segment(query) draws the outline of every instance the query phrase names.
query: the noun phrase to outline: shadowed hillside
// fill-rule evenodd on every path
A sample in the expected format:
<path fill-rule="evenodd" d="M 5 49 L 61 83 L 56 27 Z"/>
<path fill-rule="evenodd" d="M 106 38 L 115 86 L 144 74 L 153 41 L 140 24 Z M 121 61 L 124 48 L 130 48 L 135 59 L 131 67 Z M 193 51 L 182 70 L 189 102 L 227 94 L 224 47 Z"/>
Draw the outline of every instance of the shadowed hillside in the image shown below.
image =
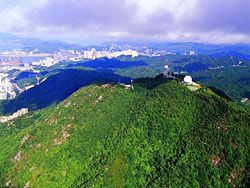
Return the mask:
<path fill-rule="evenodd" d="M 32 110 L 43 108 L 48 106 L 52 104 L 55 104 L 63 100 L 69 96 L 80 88 L 94 83 L 117 83 L 119 80 L 125 82 L 130 82 L 130 79 L 126 78 L 116 75 L 111 72 L 88 71 L 84 70 L 68 69 L 70 70 L 64 70 L 57 74 L 49 77 L 46 81 L 37 86 L 26 91 L 13 100 L 7 101 L 1 105 L 2 111 L 5 114 L 13 113 L 21 108 L 28 108 Z"/>

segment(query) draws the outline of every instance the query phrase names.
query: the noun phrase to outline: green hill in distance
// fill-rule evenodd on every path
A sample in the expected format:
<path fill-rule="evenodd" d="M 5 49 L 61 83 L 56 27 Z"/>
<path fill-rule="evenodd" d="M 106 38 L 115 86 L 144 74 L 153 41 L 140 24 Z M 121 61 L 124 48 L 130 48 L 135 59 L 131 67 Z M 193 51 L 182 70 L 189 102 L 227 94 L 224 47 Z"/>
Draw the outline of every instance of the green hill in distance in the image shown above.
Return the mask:
<path fill-rule="evenodd" d="M 128 90 L 119 85 L 99 85 L 95 84 L 81 89 L 76 92 L 59 104 L 29 113 L 25 116 L 0 126 L 0 187 L 100 187 L 234 187 L 249 187 L 250 145 L 250 112 L 243 108 L 217 95 L 207 88 L 202 88 L 193 92 L 175 80 L 169 81 L 159 76 L 154 79 L 141 79 L 135 80 L 134 90 Z"/>

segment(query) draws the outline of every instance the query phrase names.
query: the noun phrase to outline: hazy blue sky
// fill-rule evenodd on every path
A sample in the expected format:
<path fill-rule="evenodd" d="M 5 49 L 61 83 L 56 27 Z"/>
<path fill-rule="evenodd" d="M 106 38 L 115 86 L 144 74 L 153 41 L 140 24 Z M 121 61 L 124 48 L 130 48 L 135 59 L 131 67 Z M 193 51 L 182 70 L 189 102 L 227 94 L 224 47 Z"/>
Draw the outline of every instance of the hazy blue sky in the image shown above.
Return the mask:
<path fill-rule="evenodd" d="M 53 35 L 64 37 L 79 37 L 89 39 L 98 39 L 104 41 L 110 39 L 135 39 L 181 41 L 213 42 L 217 43 L 232 42 L 250 42 L 250 0 L 10 0 L 0 0 L 0 31 L 30 35 L 46 36 Z"/>

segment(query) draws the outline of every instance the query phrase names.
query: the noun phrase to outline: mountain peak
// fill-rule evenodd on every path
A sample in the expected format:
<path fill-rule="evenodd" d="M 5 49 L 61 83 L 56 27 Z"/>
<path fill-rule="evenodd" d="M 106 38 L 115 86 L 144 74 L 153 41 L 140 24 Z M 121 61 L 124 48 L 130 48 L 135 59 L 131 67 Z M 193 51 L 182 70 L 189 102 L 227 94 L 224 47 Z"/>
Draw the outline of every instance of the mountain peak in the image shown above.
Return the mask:
<path fill-rule="evenodd" d="M 14 187 L 18 185 L 24 186 L 28 182 L 31 187 L 44 187 L 48 186 L 59 187 L 114 186 L 153 186 L 160 187 L 167 185 L 175 187 L 188 185 L 193 186 L 197 185 L 202 186 L 208 185 L 215 186 L 219 183 L 225 186 L 233 185 L 244 186 L 246 177 L 245 170 L 245 164 L 249 163 L 249 157 L 246 152 L 246 146 L 249 141 L 249 127 L 246 126 L 249 121 L 249 112 L 220 97 L 208 89 L 204 88 L 193 92 L 175 80 L 167 81 L 159 77 L 155 79 L 135 79 L 134 90 L 126 90 L 123 86 L 115 84 L 111 85 L 93 85 L 80 89 L 58 105 L 52 106 L 38 111 L 32 112 L 21 118 L 0 127 L 0 154 L 1 184 L 11 183 Z M 23 139 L 26 135 L 30 137 L 21 145 Z M 241 161 L 233 159 L 241 156 Z M 18 160 L 12 160 L 18 155 Z"/>

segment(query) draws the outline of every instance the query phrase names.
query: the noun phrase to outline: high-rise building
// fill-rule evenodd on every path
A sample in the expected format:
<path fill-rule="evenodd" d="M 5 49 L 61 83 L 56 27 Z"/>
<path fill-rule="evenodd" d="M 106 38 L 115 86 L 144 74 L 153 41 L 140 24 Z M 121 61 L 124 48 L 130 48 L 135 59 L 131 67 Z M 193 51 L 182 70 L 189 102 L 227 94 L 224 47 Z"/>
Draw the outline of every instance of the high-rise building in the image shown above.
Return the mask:
<path fill-rule="evenodd" d="M 8 99 L 8 95 L 9 96 L 11 97 L 16 95 L 16 94 L 13 87 L 12 83 L 10 81 L 7 76 L 9 75 L 7 74 L 0 73 L 0 100 L 4 100 Z"/>
<path fill-rule="evenodd" d="M 1 89 L 3 88 L 0 88 L 0 100 L 6 100 L 8 97 L 8 93 L 5 91 Z"/>

